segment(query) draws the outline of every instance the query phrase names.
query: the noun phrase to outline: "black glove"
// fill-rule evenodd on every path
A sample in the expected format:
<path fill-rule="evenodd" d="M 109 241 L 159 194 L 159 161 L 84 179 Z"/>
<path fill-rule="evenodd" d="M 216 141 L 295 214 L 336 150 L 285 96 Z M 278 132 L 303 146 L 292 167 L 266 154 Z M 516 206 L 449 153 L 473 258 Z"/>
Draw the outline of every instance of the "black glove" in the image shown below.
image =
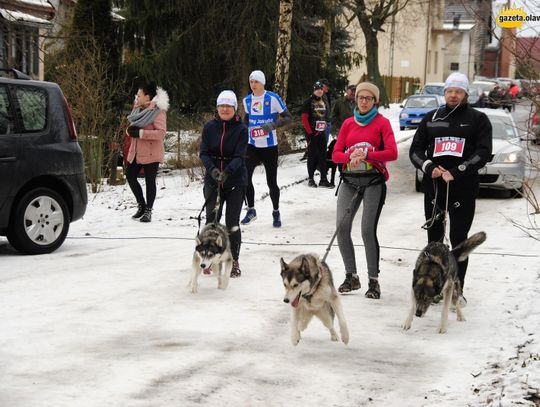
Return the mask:
<path fill-rule="evenodd" d="M 129 126 L 127 130 L 128 133 L 130 137 L 135 138 L 139 138 L 139 132 L 140 128 L 135 126 Z"/>
<path fill-rule="evenodd" d="M 213 180 L 217 182 L 219 182 L 219 179 L 221 175 L 221 171 L 217 168 L 213 168 L 210 174 Z"/>
<path fill-rule="evenodd" d="M 425 168 L 425 174 L 430 178 L 432 177 L 432 173 L 435 168 L 437 168 L 437 165 L 433 163 L 429 163 Z"/>
<path fill-rule="evenodd" d="M 228 174 L 224 171 L 222 171 L 219 176 L 217 181 L 221 183 L 224 183 L 226 180 L 228 176 Z"/>

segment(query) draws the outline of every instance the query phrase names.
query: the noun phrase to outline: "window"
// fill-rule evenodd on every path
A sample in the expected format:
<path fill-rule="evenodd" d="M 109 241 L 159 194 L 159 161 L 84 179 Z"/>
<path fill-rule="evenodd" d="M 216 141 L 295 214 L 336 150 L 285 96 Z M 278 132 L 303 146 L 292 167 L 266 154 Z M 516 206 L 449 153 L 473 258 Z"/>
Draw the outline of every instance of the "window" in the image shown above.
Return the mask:
<path fill-rule="evenodd" d="M 6 87 L 0 86 L 0 136 L 4 135 L 8 135 L 14 133 L 15 124 L 13 116 L 11 113 L 11 108 L 10 106 Z"/>
<path fill-rule="evenodd" d="M 450 70 L 453 71 L 458 71 L 459 69 L 459 63 L 455 62 L 451 62 L 450 65 Z"/>
<path fill-rule="evenodd" d="M 45 129 L 47 122 L 47 96 L 45 90 L 29 87 L 18 87 L 16 91 L 21 113 L 23 125 L 23 132 L 30 132 L 41 131 Z"/>

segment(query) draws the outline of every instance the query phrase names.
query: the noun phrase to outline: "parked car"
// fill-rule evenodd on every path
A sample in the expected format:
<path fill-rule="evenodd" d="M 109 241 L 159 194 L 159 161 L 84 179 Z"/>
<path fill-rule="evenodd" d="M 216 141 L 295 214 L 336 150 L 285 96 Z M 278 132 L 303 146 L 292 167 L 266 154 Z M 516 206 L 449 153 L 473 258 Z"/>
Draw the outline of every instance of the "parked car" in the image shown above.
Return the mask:
<path fill-rule="evenodd" d="M 540 106 L 537 105 L 535 111 L 531 117 L 530 129 L 532 134 L 532 137 L 531 142 L 536 145 L 540 144 Z"/>
<path fill-rule="evenodd" d="M 445 104 L 444 97 L 438 95 L 426 94 L 421 95 L 413 95 L 408 97 L 404 105 L 401 105 L 402 109 L 399 118 L 400 126 L 400 130 L 404 130 L 408 128 L 417 128 L 423 117 L 429 112 Z"/>
<path fill-rule="evenodd" d="M 508 195 L 513 196 L 522 188 L 525 176 L 525 147 L 520 137 L 515 123 L 511 115 L 507 112 L 503 110 L 481 109 L 476 109 L 486 114 L 492 124 L 493 132 L 493 147 L 490 161 L 484 167 L 479 170 L 480 182 L 480 188 L 493 189 L 508 191 Z M 423 175 L 422 171 L 416 169 L 416 181 L 415 183 L 416 191 L 420 191 L 420 186 Z"/>
<path fill-rule="evenodd" d="M 419 94 L 426 94 L 443 96 L 444 94 L 444 86 L 445 84 L 441 82 L 429 82 L 424 85 L 424 87 L 420 90 Z"/>
<path fill-rule="evenodd" d="M 480 81 L 476 80 L 470 85 L 476 87 L 480 87 L 483 91 L 485 96 L 487 97 L 491 91 L 497 84 L 497 82 L 495 81 L 484 80 Z"/>
<path fill-rule="evenodd" d="M 473 107 L 479 107 L 481 108 L 486 106 L 486 102 L 487 96 L 484 95 L 482 88 L 474 86 L 470 86 L 469 88 L 469 92 L 468 101 Z"/>
<path fill-rule="evenodd" d="M 54 83 L 33 80 L 18 71 L 10 69 L 0 69 L 1 73 L 9 73 L 14 78 L 0 77 L 0 235 L 6 236 L 13 247 L 24 254 L 40 254 L 49 253 L 57 249 L 64 241 L 68 232 L 70 223 L 81 218 L 85 212 L 87 204 L 87 194 L 82 151 L 77 141 L 77 134 L 70 110 L 59 86 Z"/>

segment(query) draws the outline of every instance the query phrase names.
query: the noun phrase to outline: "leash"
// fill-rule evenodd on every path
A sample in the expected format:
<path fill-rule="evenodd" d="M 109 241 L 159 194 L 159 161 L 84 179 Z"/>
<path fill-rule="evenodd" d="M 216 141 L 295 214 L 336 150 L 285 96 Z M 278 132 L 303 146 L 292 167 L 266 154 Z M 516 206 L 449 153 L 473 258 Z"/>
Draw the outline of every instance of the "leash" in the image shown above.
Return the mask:
<path fill-rule="evenodd" d="M 447 223 L 449 215 L 449 188 L 450 184 L 448 181 L 446 184 L 446 188 L 445 207 L 444 211 L 440 210 L 437 205 L 438 191 L 438 183 L 435 178 L 433 181 L 435 193 L 435 196 L 432 202 L 433 204 L 433 208 L 431 217 L 421 226 L 422 229 L 429 230 L 442 216 L 443 232 L 443 236 L 441 240 L 448 245 L 449 243 L 449 234 L 447 234 Z M 459 202 L 455 202 L 453 205 L 453 209 L 459 207 Z M 437 214 L 437 209 L 440 211 Z"/>
<path fill-rule="evenodd" d="M 344 183 L 352 186 L 356 191 L 352 198 L 350 203 L 345 212 L 328 245 L 325 253 L 322 259 L 322 262 L 325 262 L 328 255 L 330 251 L 337 234 L 343 225 L 346 218 L 352 211 L 353 206 L 360 193 L 370 186 L 377 185 L 382 178 L 375 177 L 366 184 L 367 185 L 361 186 L 355 185 L 354 183 L 345 180 Z M 338 190 L 341 185 L 342 181 L 344 180 L 344 176 L 340 177 L 340 182 L 338 186 Z M 379 175 L 382 177 L 382 174 Z M 383 180 L 384 183 L 384 177 Z"/>
<path fill-rule="evenodd" d="M 221 189 L 219 185 L 219 184 L 216 185 L 217 193 L 216 200 L 216 204 L 213 210 L 215 214 L 214 221 L 213 223 L 215 224 L 219 223 L 217 221 L 219 210 L 221 198 Z M 192 216 L 189 217 L 189 219 L 196 219 L 198 222 L 198 232 L 200 231 L 201 227 L 202 220 L 202 216 L 201 216 L 208 203 L 212 197 L 212 194 L 209 194 L 208 198 L 205 201 L 201 209 L 196 217 Z"/>

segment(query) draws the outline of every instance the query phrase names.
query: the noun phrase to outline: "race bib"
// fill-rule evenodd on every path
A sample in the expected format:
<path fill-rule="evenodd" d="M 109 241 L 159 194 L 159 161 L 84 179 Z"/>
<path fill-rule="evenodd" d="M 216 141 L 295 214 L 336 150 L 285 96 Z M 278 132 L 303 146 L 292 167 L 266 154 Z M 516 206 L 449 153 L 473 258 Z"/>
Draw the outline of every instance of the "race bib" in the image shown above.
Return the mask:
<path fill-rule="evenodd" d="M 434 150 L 433 157 L 446 156 L 451 156 L 462 157 L 465 143 L 465 139 L 456 137 L 436 137 L 435 140 L 435 145 Z"/>
<path fill-rule="evenodd" d="M 315 124 L 315 130 L 318 131 L 324 131 L 326 129 L 327 125 L 326 121 L 316 121 Z"/>
<path fill-rule="evenodd" d="M 251 129 L 251 136 L 253 139 L 265 137 L 268 137 L 268 133 L 267 133 L 260 127 L 256 127 Z"/>

